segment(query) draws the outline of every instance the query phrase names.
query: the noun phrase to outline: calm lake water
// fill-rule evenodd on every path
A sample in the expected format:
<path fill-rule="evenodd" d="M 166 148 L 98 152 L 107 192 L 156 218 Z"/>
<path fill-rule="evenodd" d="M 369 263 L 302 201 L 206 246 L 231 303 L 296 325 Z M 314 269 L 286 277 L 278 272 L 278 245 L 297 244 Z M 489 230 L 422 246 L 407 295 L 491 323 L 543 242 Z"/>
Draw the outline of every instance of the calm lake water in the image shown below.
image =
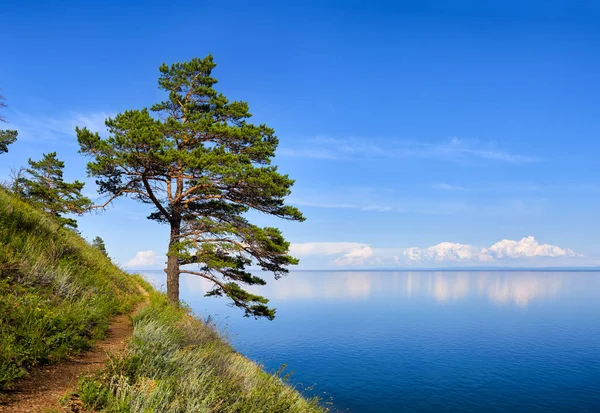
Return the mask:
<path fill-rule="evenodd" d="M 226 332 L 235 348 L 272 371 L 285 364 L 297 386 L 333 402 L 338 410 L 356 412 L 600 412 L 600 273 L 586 272 L 293 272 L 287 277 L 260 289 L 278 310 L 274 322 L 243 318 L 240 311 L 226 306 L 224 299 L 205 298 L 201 295 L 210 287 L 199 278 L 187 277 L 182 280 L 182 296 L 200 317 L 212 315 Z M 146 276 L 160 286 L 164 283 L 164 272 L 146 272 Z"/>

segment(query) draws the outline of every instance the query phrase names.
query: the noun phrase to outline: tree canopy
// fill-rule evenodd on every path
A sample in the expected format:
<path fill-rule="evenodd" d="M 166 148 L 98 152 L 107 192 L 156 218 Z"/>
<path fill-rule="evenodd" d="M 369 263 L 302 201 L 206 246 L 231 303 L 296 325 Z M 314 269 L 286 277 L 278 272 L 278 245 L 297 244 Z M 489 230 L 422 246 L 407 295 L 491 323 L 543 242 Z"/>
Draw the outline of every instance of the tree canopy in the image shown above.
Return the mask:
<path fill-rule="evenodd" d="M 38 161 L 33 161 L 29 158 L 29 167 L 26 171 L 27 177 L 19 178 L 23 188 L 23 195 L 30 202 L 40 207 L 57 218 L 62 224 L 73 228 L 77 228 L 77 223 L 75 219 L 62 216 L 70 213 L 81 214 L 87 211 L 91 204 L 91 201 L 80 193 L 84 186 L 84 182 L 76 181 L 70 183 L 64 182 L 63 177 L 64 162 L 60 161 L 57 157 L 56 151 L 48 154 L 44 154 L 42 160 Z"/>
<path fill-rule="evenodd" d="M 172 302 L 179 303 L 179 274 L 186 273 L 202 277 L 214 284 L 209 296 L 227 296 L 249 316 L 273 318 L 275 311 L 267 306 L 268 299 L 244 290 L 245 285 L 264 285 L 266 281 L 249 270 L 253 266 L 274 274 L 276 279 L 286 274 L 289 266 L 299 262 L 288 254 L 289 244 L 277 228 L 257 226 L 248 221 L 247 212 L 252 210 L 288 220 L 300 221 L 304 219 L 299 209 L 285 204 L 294 181 L 270 164 L 279 142 L 273 129 L 263 124 L 257 125 L 247 122 L 251 116 L 247 102 L 229 100 L 214 88 L 217 81 L 212 75 L 215 64 L 211 55 L 204 58 L 195 58 L 191 61 L 160 66 L 159 88 L 167 93 L 166 100 L 155 104 L 150 109 L 128 110 L 106 121 L 109 136 L 105 139 L 85 128 L 77 130 L 80 152 L 91 157 L 88 167 L 89 174 L 95 177 L 101 193 L 109 197 L 104 207 L 118 197 L 129 197 L 149 205 L 151 210 L 148 218 L 170 226 L 170 238 L 167 263 L 167 294 Z"/>

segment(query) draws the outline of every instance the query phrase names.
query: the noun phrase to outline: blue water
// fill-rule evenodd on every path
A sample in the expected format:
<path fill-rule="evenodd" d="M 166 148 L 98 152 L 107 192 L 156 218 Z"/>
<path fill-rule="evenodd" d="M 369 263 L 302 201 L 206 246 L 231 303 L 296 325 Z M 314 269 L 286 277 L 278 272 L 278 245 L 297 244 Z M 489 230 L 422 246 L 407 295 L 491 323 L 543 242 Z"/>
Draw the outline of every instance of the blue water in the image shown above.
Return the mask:
<path fill-rule="evenodd" d="M 285 363 L 287 372 L 293 372 L 292 380 L 299 388 L 332 401 L 338 410 L 358 413 L 373 412 L 600 412 L 600 273 L 577 272 L 295 272 L 260 289 L 277 309 L 277 317 L 273 322 L 243 318 L 238 310 L 227 307 L 224 300 L 201 296 L 210 286 L 198 278 L 187 277 L 182 280 L 182 296 L 199 316 L 213 315 L 237 350 L 273 371 Z M 159 285 L 164 283 L 163 272 L 148 272 L 146 276 Z"/>

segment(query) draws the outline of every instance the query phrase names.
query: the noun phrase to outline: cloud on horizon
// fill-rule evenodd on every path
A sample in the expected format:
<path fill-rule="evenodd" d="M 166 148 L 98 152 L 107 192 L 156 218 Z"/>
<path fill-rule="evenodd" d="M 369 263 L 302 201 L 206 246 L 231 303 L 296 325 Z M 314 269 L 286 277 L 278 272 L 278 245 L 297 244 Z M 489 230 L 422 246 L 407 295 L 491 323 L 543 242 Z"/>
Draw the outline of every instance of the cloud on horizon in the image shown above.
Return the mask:
<path fill-rule="evenodd" d="M 152 266 L 158 264 L 159 262 L 157 253 L 151 250 L 146 251 L 141 251 L 137 252 L 135 256 L 127 262 L 126 267 L 143 267 Z"/>
<path fill-rule="evenodd" d="M 448 265 L 472 265 L 509 264 L 517 262 L 529 265 L 536 265 L 536 258 L 543 259 L 584 257 L 570 249 L 548 244 L 540 244 L 532 235 L 518 240 L 501 240 L 486 248 L 477 247 L 472 245 L 448 242 L 443 242 L 436 245 L 424 248 L 413 247 L 409 248 L 375 248 L 366 243 L 344 242 L 292 243 L 290 252 L 300 258 L 310 256 L 334 256 L 330 264 L 343 267 L 375 266 Z"/>

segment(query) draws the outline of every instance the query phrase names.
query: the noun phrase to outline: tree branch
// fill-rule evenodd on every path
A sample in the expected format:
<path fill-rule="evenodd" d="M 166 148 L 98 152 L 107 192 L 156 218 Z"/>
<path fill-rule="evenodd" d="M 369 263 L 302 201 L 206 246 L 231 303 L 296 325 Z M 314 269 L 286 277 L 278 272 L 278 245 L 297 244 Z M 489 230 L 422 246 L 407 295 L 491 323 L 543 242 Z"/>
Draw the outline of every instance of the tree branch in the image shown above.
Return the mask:
<path fill-rule="evenodd" d="M 101 205 L 96 205 L 92 206 L 89 208 L 90 210 L 95 209 L 103 209 L 115 199 L 122 195 L 126 193 L 135 193 L 143 196 L 147 196 L 148 195 L 140 191 L 134 190 L 122 190 L 115 194 L 105 203 Z"/>
<path fill-rule="evenodd" d="M 142 181 L 148 193 L 148 197 L 150 198 L 157 208 L 163 215 L 165 219 L 170 220 L 171 216 L 169 215 L 167 211 L 159 201 L 154 194 L 148 182 L 147 178 L 143 173 L 142 176 Z"/>

